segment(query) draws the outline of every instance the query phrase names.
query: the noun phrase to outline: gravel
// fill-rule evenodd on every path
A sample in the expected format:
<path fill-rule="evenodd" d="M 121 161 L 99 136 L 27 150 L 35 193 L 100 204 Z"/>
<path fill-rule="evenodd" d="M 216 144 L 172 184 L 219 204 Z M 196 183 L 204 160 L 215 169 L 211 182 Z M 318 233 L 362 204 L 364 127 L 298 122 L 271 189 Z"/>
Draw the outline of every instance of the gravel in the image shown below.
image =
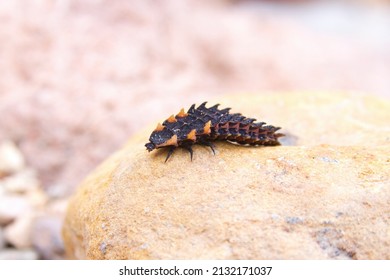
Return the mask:
<path fill-rule="evenodd" d="M 67 205 L 67 199 L 55 200 L 49 196 L 43 188 L 34 169 L 24 164 L 25 160 L 15 144 L 8 141 L 3 143 L 0 142 L 0 165 L 2 169 L 0 179 L 0 259 L 19 259 L 23 260 L 36 259 L 64 259 L 64 251 L 61 236 L 61 231 L 62 221 Z"/>
<path fill-rule="evenodd" d="M 0 228 L 0 253 L 1 251 L 5 246 L 5 242 L 3 230 L 4 229 Z"/>
<path fill-rule="evenodd" d="M 39 259 L 39 256 L 37 252 L 32 249 L 25 249 L 21 250 L 15 249 L 6 249 L 0 251 L 0 260 L 35 260 Z"/>

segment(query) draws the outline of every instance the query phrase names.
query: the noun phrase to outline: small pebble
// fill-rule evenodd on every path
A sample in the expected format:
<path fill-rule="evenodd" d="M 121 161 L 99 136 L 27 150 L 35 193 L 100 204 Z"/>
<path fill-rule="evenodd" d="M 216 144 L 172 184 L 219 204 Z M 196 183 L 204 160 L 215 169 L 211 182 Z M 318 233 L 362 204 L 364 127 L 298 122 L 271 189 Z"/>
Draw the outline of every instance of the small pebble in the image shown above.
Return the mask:
<path fill-rule="evenodd" d="M 23 155 L 21 153 L 15 145 L 15 144 L 9 141 L 7 141 L 0 144 L 0 175 L 5 174 L 11 174 L 20 170 L 24 167 L 25 163 Z"/>
<path fill-rule="evenodd" d="M 8 192 L 11 193 L 24 193 L 33 189 L 35 189 L 39 188 L 39 182 L 36 175 L 34 171 L 30 169 L 25 169 L 21 171 L 5 178 L 2 181 L 3 188 Z"/>
<path fill-rule="evenodd" d="M 33 223 L 34 223 L 35 215 L 31 214 L 26 214 L 16 220 L 12 223 L 5 227 L 4 232 L 4 236 L 6 241 L 13 246 L 18 249 L 23 249 L 30 248 L 32 245 L 31 235 Z"/>
<path fill-rule="evenodd" d="M 3 230 L 0 226 L 0 252 L 5 246 L 5 242 Z"/>
<path fill-rule="evenodd" d="M 31 210 L 31 207 L 26 197 L 17 195 L 3 195 L 1 196 L 0 197 L 0 226 L 3 226 L 11 222 L 17 218 L 23 215 Z"/>
<path fill-rule="evenodd" d="M 38 253 L 33 250 L 29 249 L 24 250 L 12 249 L 6 249 L 0 251 L 0 260 L 37 260 L 39 257 Z"/>
<path fill-rule="evenodd" d="M 64 251 L 64 245 L 62 239 L 61 233 L 62 227 L 62 218 L 54 216 L 47 215 L 42 217 L 37 218 L 34 224 L 32 231 L 32 238 L 33 246 L 39 253 L 44 259 L 63 259 Z"/>
<path fill-rule="evenodd" d="M 4 185 L 2 181 L 0 181 L 0 197 L 5 194 L 5 189 Z"/>
<path fill-rule="evenodd" d="M 39 188 L 37 188 L 28 192 L 25 196 L 31 206 L 35 208 L 36 210 L 43 209 L 46 205 L 49 199 L 49 198 L 43 190 Z"/>
<path fill-rule="evenodd" d="M 53 215 L 64 217 L 66 212 L 69 201 L 69 199 L 67 198 L 62 198 L 64 199 L 60 199 L 52 201 L 49 203 L 46 209 L 47 210 L 46 213 Z"/>

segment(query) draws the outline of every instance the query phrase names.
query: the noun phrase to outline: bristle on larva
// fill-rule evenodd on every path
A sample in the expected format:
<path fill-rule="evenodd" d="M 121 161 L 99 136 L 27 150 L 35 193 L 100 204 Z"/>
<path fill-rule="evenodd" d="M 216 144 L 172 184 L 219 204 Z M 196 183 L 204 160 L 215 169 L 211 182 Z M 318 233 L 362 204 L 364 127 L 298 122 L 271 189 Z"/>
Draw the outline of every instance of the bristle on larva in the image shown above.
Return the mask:
<path fill-rule="evenodd" d="M 209 146 L 215 155 L 213 141 L 220 140 L 224 140 L 237 143 L 242 145 L 263 146 L 270 146 L 279 145 L 278 138 L 285 135 L 276 132 L 281 128 L 270 125 L 265 125 L 264 121 L 255 123 L 256 119 L 243 116 L 239 113 L 229 114 L 230 108 L 218 109 L 219 103 L 207 109 L 205 102 L 196 108 L 194 103 L 186 113 L 182 108 L 179 113 L 171 116 L 161 124 L 159 123 L 156 128 L 152 133 L 149 139 L 150 143 L 144 144 L 149 152 L 155 149 L 162 148 L 168 148 L 169 150 L 165 161 L 167 161 L 177 147 L 181 147 L 189 151 L 192 159 L 193 154 L 192 145 L 199 144 Z"/>

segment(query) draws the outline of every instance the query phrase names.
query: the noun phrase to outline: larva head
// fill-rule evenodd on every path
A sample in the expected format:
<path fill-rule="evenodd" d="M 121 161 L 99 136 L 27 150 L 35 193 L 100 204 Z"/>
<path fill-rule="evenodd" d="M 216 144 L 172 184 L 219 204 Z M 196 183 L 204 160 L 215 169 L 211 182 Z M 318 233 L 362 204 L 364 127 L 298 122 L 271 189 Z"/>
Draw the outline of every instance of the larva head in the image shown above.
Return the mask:
<path fill-rule="evenodd" d="M 177 135 L 173 134 L 173 132 L 162 125 L 158 124 L 157 128 L 153 131 L 149 139 L 149 143 L 145 144 L 145 146 L 149 152 L 157 148 L 159 148 L 169 146 L 178 146 L 177 137 Z"/>
<path fill-rule="evenodd" d="M 145 144 L 146 149 L 150 152 L 155 149 L 155 145 L 151 142 Z"/>

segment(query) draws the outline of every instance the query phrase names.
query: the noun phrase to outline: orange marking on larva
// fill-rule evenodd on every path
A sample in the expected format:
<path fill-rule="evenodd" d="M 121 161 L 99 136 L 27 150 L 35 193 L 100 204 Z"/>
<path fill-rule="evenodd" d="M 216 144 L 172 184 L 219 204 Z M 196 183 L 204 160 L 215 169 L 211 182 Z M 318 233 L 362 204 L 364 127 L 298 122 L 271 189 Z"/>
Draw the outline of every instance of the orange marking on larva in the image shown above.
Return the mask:
<path fill-rule="evenodd" d="M 192 129 L 190 133 L 188 133 L 187 138 L 189 140 L 191 140 L 195 142 L 196 140 L 196 129 Z"/>
<path fill-rule="evenodd" d="M 177 120 L 174 115 L 171 115 L 167 121 L 170 123 L 178 122 L 177 121 Z"/>
<path fill-rule="evenodd" d="M 155 130 L 154 129 L 155 132 L 160 131 L 162 131 L 164 128 L 163 124 L 162 126 L 161 123 L 158 123 L 158 124 Z"/>
<path fill-rule="evenodd" d="M 211 132 L 211 120 L 209 120 L 205 125 L 203 131 L 203 133 L 209 135 Z"/>
<path fill-rule="evenodd" d="M 187 112 L 186 114 L 183 107 L 181 110 L 176 116 L 177 117 L 183 118 L 188 116 Z"/>
<path fill-rule="evenodd" d="M 161 145 L 162 146 L 176 146 L 176 147 L 178 146 L 177 135 L 173 135 L 171 138 Z"/>

